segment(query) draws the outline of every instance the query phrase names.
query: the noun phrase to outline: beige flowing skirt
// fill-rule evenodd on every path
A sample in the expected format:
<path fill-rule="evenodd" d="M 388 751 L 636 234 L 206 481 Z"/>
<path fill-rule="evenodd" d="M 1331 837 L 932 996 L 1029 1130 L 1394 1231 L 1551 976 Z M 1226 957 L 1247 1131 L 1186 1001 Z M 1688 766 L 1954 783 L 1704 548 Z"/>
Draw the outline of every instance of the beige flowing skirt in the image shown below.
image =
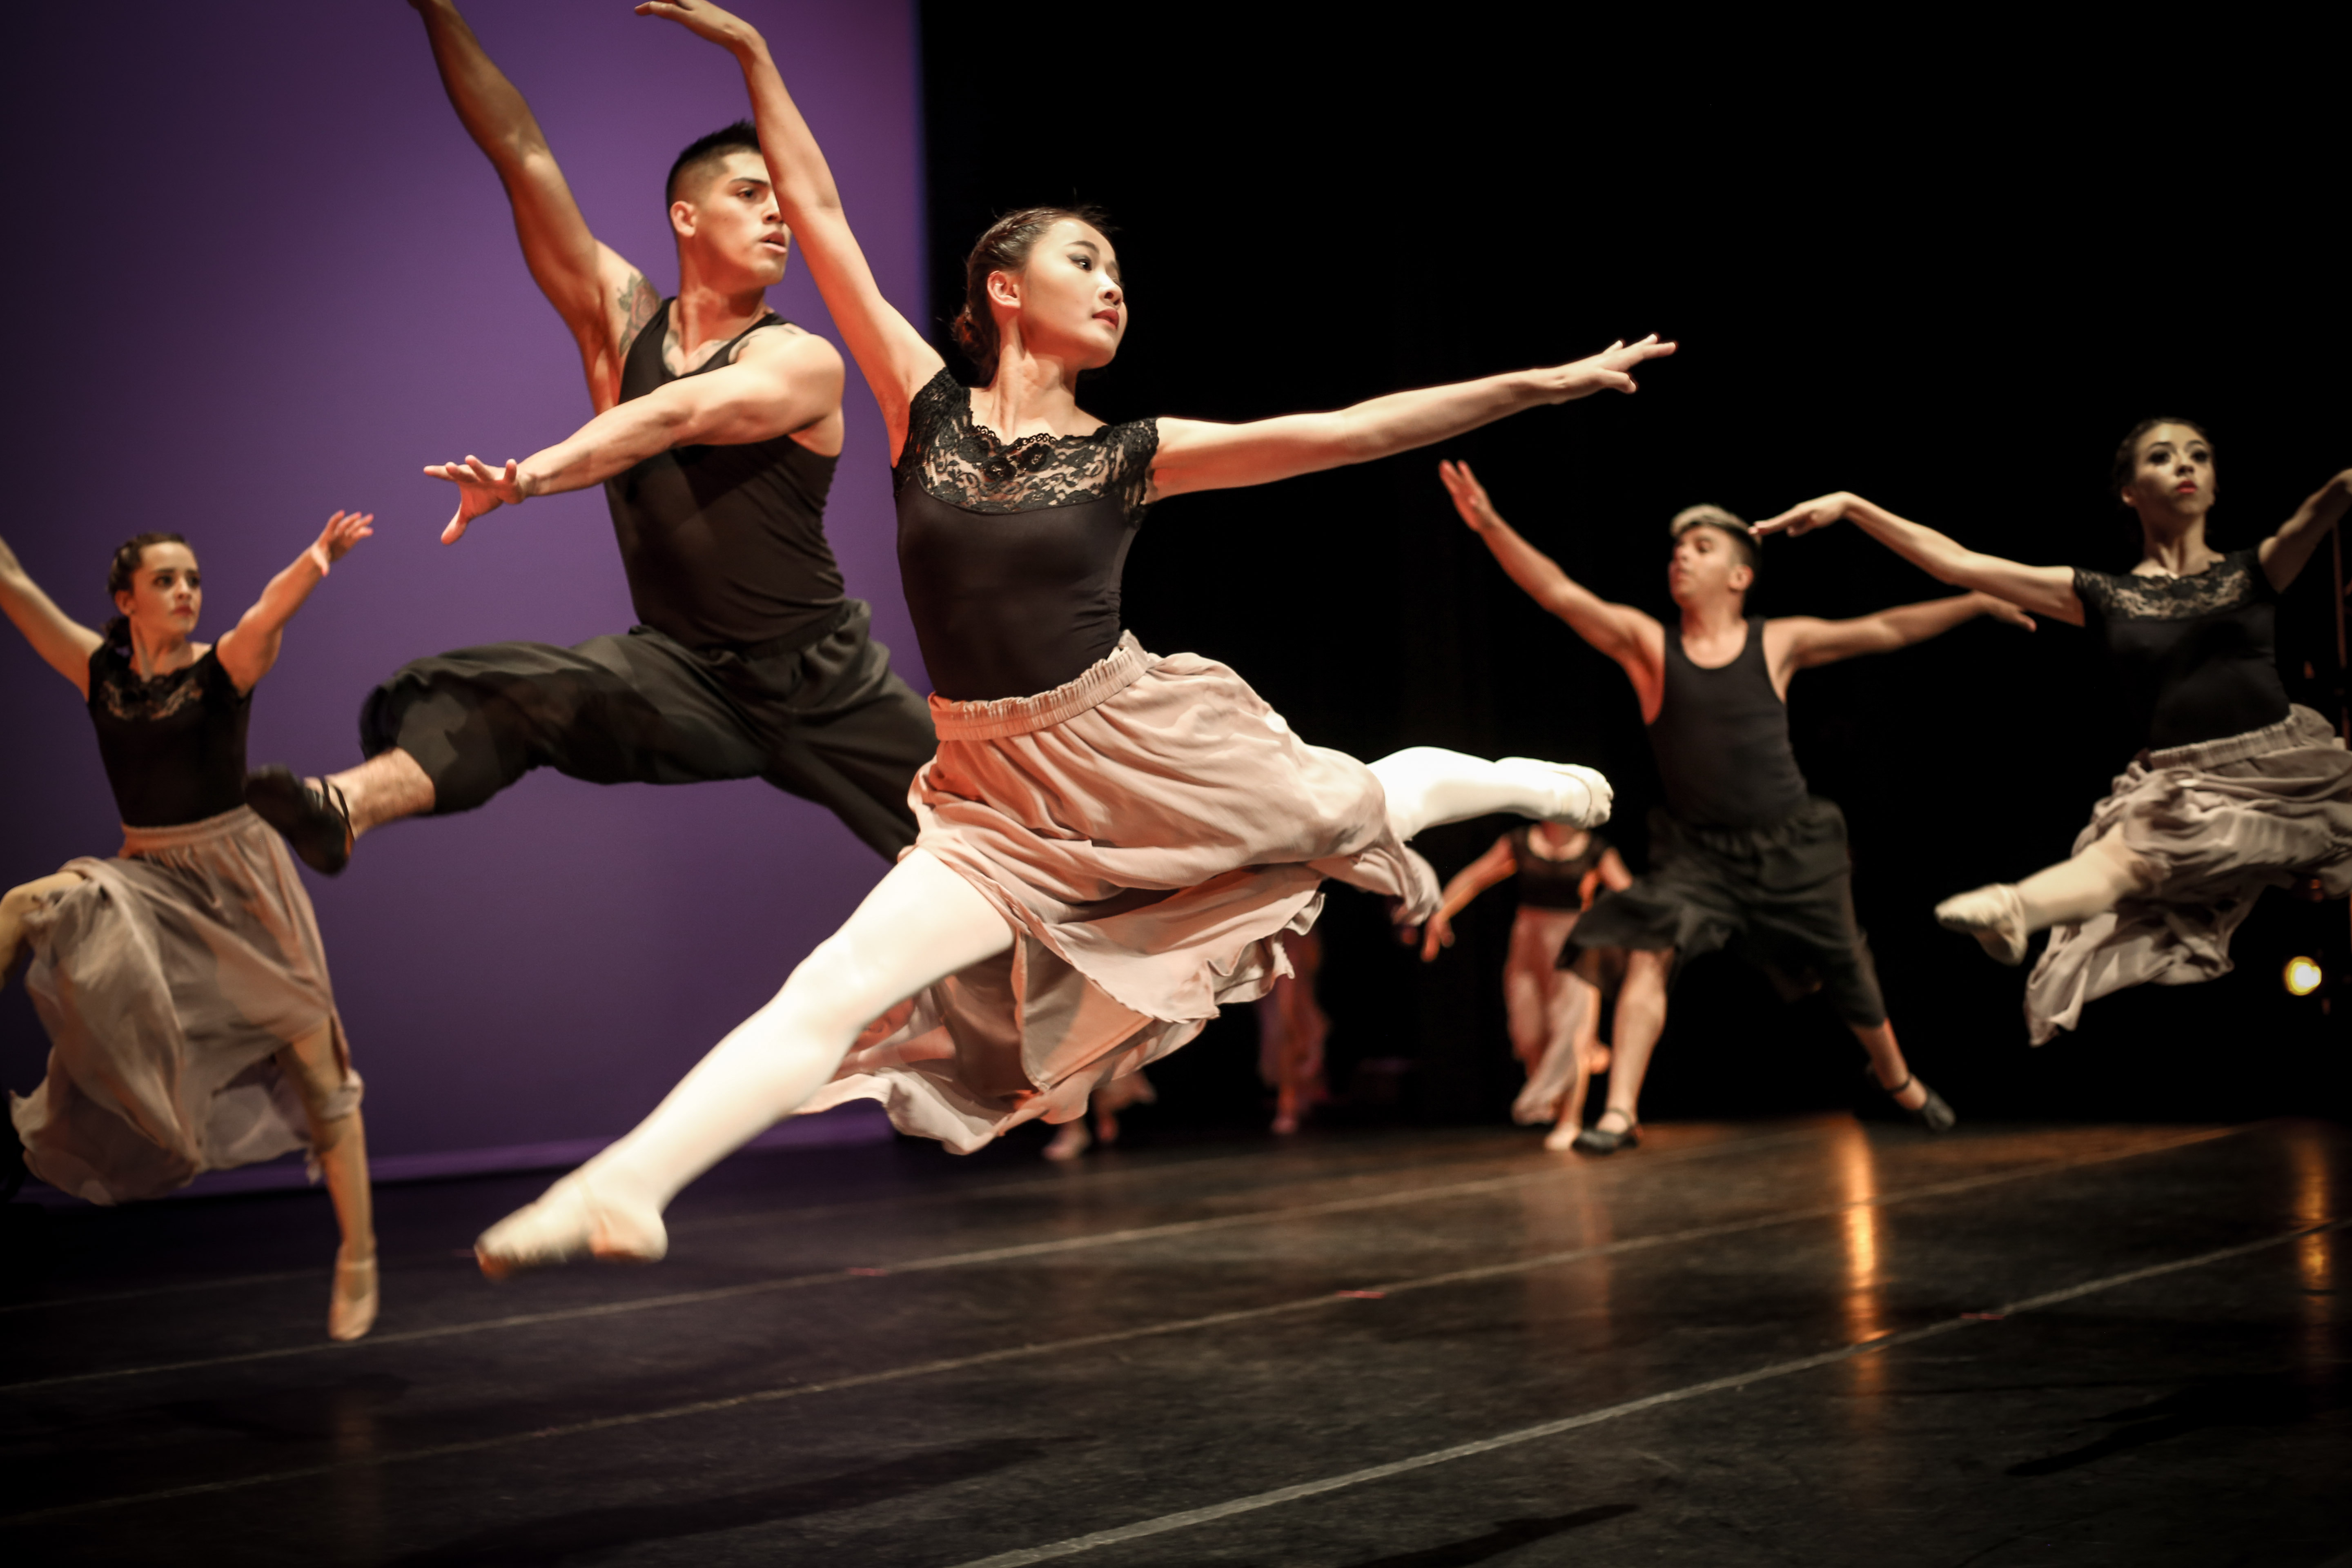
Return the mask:
<path fill-rule="evenodd" d="M 47 1184 L 100 1205 L 153 1196 L 184 1185 L 200 1173 L 268 1160 L 309 1146 L 308 1119 L 296 1086 L 275 1061 L 279 1049 L 327 1026 L 344 1082 L 327 1112 L 331 1120 L 356 1109 L 362 1091 L 337 1014 L 314 912 L 281 838 L 247 807 L 164 829 L 127 827 L 120 858 L 69 861 L 85 880 L 49 898 L 26 921 L 34 954 L 26 986 L 53 1044 L 45 1079 L 29 1096 L 10 1095 L 10 1112 L 33 1173 Z"/>
<path fill-rule="evenodd" d="M 1188 1043 L 1223 1004 L 1256 1000 L 1290 967 L 1277 937 L 1308 930 L 1321 910 L 1320 881 L 1330 876 L 1399 900 L 1403 920 L 1424 920 L 1439 902 L 1434 873 L 1391 834 L 1380 780 L 1355 758 L 1307 745 L 1230 668 L 1193 655 L 1152 656 L 1127 634 L 1114 651 L 1068 684 L 1033 697 L 967 703 L 931 698 L 940 749 L 909 788 L 922 848 L 954 868 L 995 905 L 1016 933 L 1011 951 L 934 984 L 869 1027 L 830 1085 L 800 1109 L 806 1114 L 859 1098 L 881 1101 L 898 1128 L 970 1152 L 1022 1121 L 1067 1121 L 1082 1113 L 1091 1091 Z"/>
<path fill-rule="evenodd" d="M 2230 972 L 2229 942 L 2263 890 L 2316 875 L 2331 898 L 2352 892 L 2352 757 L 2332 727 L 2314 710 L 2295 705 L 2287 718 L 2265 729 L 2179 748 L 2142 752 L 2119 777 L 2074 846 L 2074 855 L 2113 835 L 2158 874 L 2152 889 L 2084 922 L 2056 927 L 2028 983 L 2025 1009 L 2031 1037 L 2036 1046 L 2075 1026 L 2086 1002 L 2137 984 L 2185 984 L 2213 979 Z"/>
<path fill-rule="evenodd" d="M 1558 967 L 1559 956 L 1582 911 L 1521 905 L 1517 912 L 1504 973 L 1506 1005 L 1514 1047 L 1528 1077 L 1513 1107 L 1514 1121 L 1527 1126 L 1556 1121 L 1563 1100 L 1572 1086 L 1577 1069 L 1576 1038 L 1584 1025 L 1586 1011 L 1599 1006 L 1600 991 L 1574 972 Z"/>

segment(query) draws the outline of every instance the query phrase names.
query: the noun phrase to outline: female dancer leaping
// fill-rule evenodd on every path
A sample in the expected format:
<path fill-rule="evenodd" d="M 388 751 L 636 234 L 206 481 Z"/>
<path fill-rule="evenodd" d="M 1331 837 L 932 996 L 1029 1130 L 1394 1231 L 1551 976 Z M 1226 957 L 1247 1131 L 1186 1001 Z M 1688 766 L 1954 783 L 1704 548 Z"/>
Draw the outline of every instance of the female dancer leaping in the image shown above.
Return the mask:
<path fill-rule="evenodd" d="M 119 613 L 101 634 L 70 619 L 28 576 L 0 542 L 0 606 L 44 659 L 84 693 L 126 835 L 118 859 L 85 858 L 0 897 L 0 979 L 28 939 L 34 960 L 26 983 L 53 1045 L 45 1082 L 9 1106 L 31 1173 L 53 1186 L 101 1205 L 152 1196 L 184 1185 L 199 1173 L 266 1160 L 305 1147 L 324 1175 L 341 1231 L 328 1324 L 336 1340 L 366 1334 L 377 1312 L 377 1285 L 361 1094 L 330 982 L 314 912 L 282 840 L 243 803 L 250 692 L 277 662 L 285 626 L 336 560 L 371 532 L 372 516 L 336 511 L 316 542 L 274 579 L 236 626 L 210 646 L 191 640 L 203 600 L 197 560 L 179 533 L 142 532 L 116 551 L 108 580 Z"/>
<path fill-rule="evenodd" d="M 1421 957 L 1430 963 L 1454 940 L 1450 921 L 1483 891 L 1517 875 L 1519 896 L 1503 975 L 1508 1029 L 1515 1054 L 1527 1072 L 1527 1084 L 1513 1107 L 1514 1119 L 1522 1124 L 1556 1123 L 1545 1147 L 1560 1152 L 1570 1148 L 1582 1129 L 1583 1102 L 1590 1077 L 1602 1067 L 1597 1036 L 1601 996 L 1596 986 L 1558 963 L 1568 938 L 1600 887 L 1621 890 L 1633 885 L 1633 876 L 1606 838 L 1566 823 L 1538 822 L 1514 828 L 1446 883 L 1440 909 L 1425 926 Z"/>
<path fill-rule="evenodd" d="M 2071 858 L 2014 884 L 1993 884 L 1946 900 L 1936 911 L 1943 925 L 1972 934 L 2002 963 L 2021 963 L 2032 933 L 2048 927 L 2053 934 L 2028 982 L 2025 1015 L 2035 1045 L 2076 1024 L 2086 1002 L 2138 983 L 2188 984 L 2229 972 L 2228 942 L 2263 889 L 2316 876 L 2330 897 L 2352 891 L 2352 754 L 2319 714 L 2291 702 L 2275 669 L 2275 601 L 2352 502 L 2352 469 L 2336 475 L 2259 546 L 2221 553 L 2205 538 L 2216 491 L 2213 445 L 2200 426 L 2181 418 L 2150 418 L 2135 426 L 2116 450 L 2110 486 L 2140 522 L 2143 558 L 2128 574 L 2021 563 L 1980 554 L 1847 492 L 1815 499 L 1757 526 L 1758 533 L 1801 533 L 1846 518 L 1944 582 L 1980 589 L 2069 624 L 2095 626 L 2121 675 L 2147 742 L 2076 840 Z"/>
<path fill-rule="evenodd" d="M 1429 825 L 1501 810 L 1596 823 L 1607 816 L 1608 785 L 1591 770 L 1412 748 L 1372 765 L 1306 744 L 1231 669 L 1195 656 L 1154 657 L 1119 626 L 1122 562 L 1147 505 L 1174 494 L 1268 481 L 1403 451 L 1531 406 L 1634 385 L 1627 371 L 1672 346 L 1647 341 L 1566 366 L 1386 397 L 1343 411 L 1229 426 L 1171 419 L 1108 426 L 1077 406 L 1076 376 L 1113 359 L 1129 316 L 1112 243 L 1086 211 L 1034 208 L 998 221 L 972 250 L 960 335 L 988 384 L 968 392 L 878 290 L 845 217 L 827 166 L 753 28 L 699 1 L 640 5 L 730 49 L 744 69 L 780 209 L 884 414 L 893 450 L 902 577 L 930 677 L 940 747 L 911 790 L 921 836 L 842 928 L 794 971 L 774 999 L 719 1043 L 638 1129 L 479 1240 L 489 1273 L 578 1256 L 656 1258 L 667 1247 L 659 1212 L 682 1185 L 782 1115 L 873 1097 L 901 1128 L 969 1151 L 1026 1119 L 1070 1120 L 1096 1088 L 1180 1047 L 1224 1003 L 1263 995 L 1282 963 L 1276 938 L 1313 923 L 1326 875 L 1388 894 L 1416 921 L 1436 906 L 1434 876 L 1403 843 Z M 494 494 L 508 476 L 479 465 L 458 479 Z"/>

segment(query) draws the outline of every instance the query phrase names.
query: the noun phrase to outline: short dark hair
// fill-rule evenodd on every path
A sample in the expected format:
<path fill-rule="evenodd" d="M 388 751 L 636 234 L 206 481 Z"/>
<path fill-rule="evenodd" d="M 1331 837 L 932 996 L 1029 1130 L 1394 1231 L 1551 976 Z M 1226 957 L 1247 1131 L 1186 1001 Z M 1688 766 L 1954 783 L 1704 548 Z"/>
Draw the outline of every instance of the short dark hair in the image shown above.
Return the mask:
<path fill-rule="evenodd" d="M 2164 425 L 2179 425 L 2193 430 L 2219 458 L 2215 444 L 2201 424 L 2195 420 L 2173 416 L 2143 418 L 2128 431 L 2117 447 L 2111 466 L 2108 494 L 2122 506 L 2121 492 L 2128 487 L 2136 468 L 2137 442 L 2151 430 Z"/>
<path fill-rule="evenodd" d="M 681 190 L 707 166 L 720 162 L 730 153 L 739 151 L 762 152 L 755 125 L 750 121 L 740 121 L 697 139 L 680 153 L 670 170 L 666 185 L 666 205 L 681 199 Z"/>
<path fill-rule="evenodd" d="M 993 271 L 1021 271 L 1039 240 L 1057 222 L 1067 219 L 1086 223 L 1108 237 L 1114 232 L 1108 212 L 1088 203 L 1071 205 L 1040 205 L 1019 210 L 999 217 L 978 239 L 966 260 L 966 301 L 950 325 L 953 335 L 985 382 L 993 379 L 1002 347 L 987 292 L 987 279 Z"/>
<path fill-rule="evenodd" d="M 1752 576 L 1760 574 L 1760 554 L 1749 525 L 1727 510 L 1717 506 L 1703 503 L 1686 508 L 1675 515 L 1671 523 L 1671 537 L 1677 541 L 1694 527 L 1706 527 L 1717 531 L 1732 542 L 1739 561 L 1750 570 Z"/>
<path fill-rule="evenodd" d="M 107 579 L 110 605 L 115 595 L 130 590 L 142 563 L 146 548 L 162 543 L 187 544 L 184 536 L 179 532 L 156 531 L 138 533 L 117 547 L 110 562 Z M 129 639 L 129 619 L 119 613 L 108 619 L 101 631 L 102 642 L 118 645 Z"/>

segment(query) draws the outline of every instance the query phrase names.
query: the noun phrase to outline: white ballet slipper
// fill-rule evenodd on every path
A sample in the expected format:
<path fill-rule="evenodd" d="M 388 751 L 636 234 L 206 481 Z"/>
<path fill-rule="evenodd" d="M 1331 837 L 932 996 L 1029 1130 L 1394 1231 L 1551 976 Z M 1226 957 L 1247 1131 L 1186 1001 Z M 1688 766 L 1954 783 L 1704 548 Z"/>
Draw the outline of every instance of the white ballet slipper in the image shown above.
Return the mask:
<path fill-rule="evenodd" d="M 1560 822 L 1580 828 L 1597 827 L 1610 819 L 1614 793 L 1605 777 L 1596 770 L 1574 764 L 1562 764 L 1532 758 L 1502 758 L 1496 765 L 1520 774 L 1533 791 L 1550 804 L 1524 815 Z"/>
<path fill-rule="evenodd" d="M 1061 1125 L 1043 1152 L 1044 1157 L 1051 1161 L 1065 1162 L 1079 1157 L 1094 1140 L 1082 1118 Z"/>
<path fill-rule="evenodd" d="M 483 1273 L 495 1280 L 521 1270 L 569 1262 L 585 1254 L 604 1261 L 650 1263 L 660 1260 L 667 1253 L 667 1232 L 657 1214 L 623 1209 L 602 1201 L 578 1173 L 560 1180 L 539 1200 L 498 1223 L 478 1237 L 475 1252 Z"/>
<path fill-rule="evenodd" d="M 2029 940 L 2021 900 L 2014 885 L 1992 884 L 1948 898 L 1936 907 L 1935 917 L 1946 928 L 1973 935 L 1995 961 L 2009 966 L 2020 965 L 2026 955 Z"/>
<path fill-rule="evenodd" d="M 334 1278 L 328 1323 L 331 1339 L 341 1342 L 355 1341 L 368 1333 L 376 1320 L 379 1305 L 378 1268 L 374 1257 L 354 1263 L 344 1258 L 339 1251 L 334 1268 Z"/>

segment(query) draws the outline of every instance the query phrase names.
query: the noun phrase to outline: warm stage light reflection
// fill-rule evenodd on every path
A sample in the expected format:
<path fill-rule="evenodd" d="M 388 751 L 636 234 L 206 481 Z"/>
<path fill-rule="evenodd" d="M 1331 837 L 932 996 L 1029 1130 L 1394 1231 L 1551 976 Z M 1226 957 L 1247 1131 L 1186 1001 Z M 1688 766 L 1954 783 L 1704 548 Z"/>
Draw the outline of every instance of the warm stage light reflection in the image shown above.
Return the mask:
<path fill-rule="evenodd" d="M 2334 1267 L 2340 1231 L 2315 1230 L 2295 1241 L 2297 1283 L 2302 1291 L 2305 1364 L 2308 1372 L 2333 1366 L 2341 1353 L 2335 1347 L 2340 1325 Z M 2339 1217 L 2336 1205 L 2336 1175 L 2329 1131 L 2319 1124 L 2303 1123 L 2288 1129 L 2288 1146 L 2294 1178 L 2294 1223 L 2299 1226 L 2326 1225 Z"/>
<path fill-rule="evenodd" d="M 1842 1197 L 1848 1205 L 1843 1216 L 1845 1258 L 1843 1306 L 1844 1328 L 1849 1343 L 1868 1341 L 1888 1331 L 1879 1280 L 1884 1239 L 1884 1213 L 1876 1202 L 1878 1192 L 1874 1150 L 1863 1127 L 1850 1123 L 1834 1146 L 1833 1157 Z M 1866 1354 L 1851 1361 L 1854 1394 L 1860 1398 L 1857 1410 L 1866 1420 L 1875 1414 L 1872 1397 L 1883 1392 L 1886 1365 L 1883 1354 Z"/>

